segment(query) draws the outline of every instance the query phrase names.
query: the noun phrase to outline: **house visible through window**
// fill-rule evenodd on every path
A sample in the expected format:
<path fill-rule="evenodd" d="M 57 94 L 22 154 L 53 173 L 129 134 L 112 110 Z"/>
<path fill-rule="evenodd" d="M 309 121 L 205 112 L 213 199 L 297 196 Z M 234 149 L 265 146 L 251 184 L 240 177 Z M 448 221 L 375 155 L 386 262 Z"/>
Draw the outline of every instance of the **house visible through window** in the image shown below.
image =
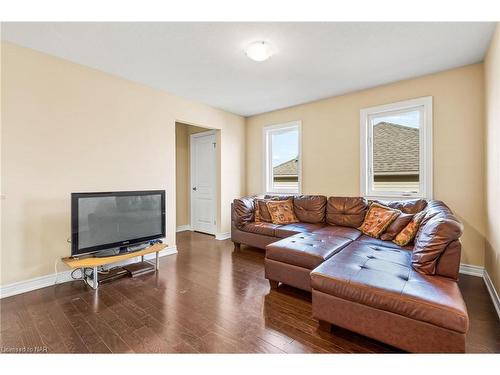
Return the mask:
<path fill-rule="evenodd" d="M 301 172 L 300 153 L 300 122 L 292 122 L 290 123 L 270 126 L 264 128 L 264 140 L 266 148 L 265 163 L 265 191 L 269 193 L 300 193 Z"/>
<path fill-rule="evenodd" d="M 362 194 L 366 196 L 379 197 L 423 197 L 430 198 L 432 194 L 432 98 L 428 97 L 361 110 L 361 119 L 362 152 L 361 167 Z"/>

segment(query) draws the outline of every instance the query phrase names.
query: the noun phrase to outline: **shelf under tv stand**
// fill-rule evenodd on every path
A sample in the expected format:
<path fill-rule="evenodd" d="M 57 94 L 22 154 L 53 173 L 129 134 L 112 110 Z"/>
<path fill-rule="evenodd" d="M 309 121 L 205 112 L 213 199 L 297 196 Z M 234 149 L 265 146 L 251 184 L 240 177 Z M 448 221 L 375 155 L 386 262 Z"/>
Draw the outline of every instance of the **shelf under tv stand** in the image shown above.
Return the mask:
<path fill-rule="evenodd" d="M 128 253 L 115 255 L 106 257 L 70 257 L 62 258 L 62 261 L 69 267 L 73 269 L 83 268 L 81 269 L 89 268 L 93 268 L 93 276 L 91 284 L 85 276 L 83 272 L 83 278 L 87 283 L 90 286 L 94 289 L 98 289 L 97 267 L 119 262 L 128 259 L 138 257 L 140 256 L 144 262 L 144 256 L 152 253 L 156 253 L 155 263 L 153 264 L 156 272 L 158 270 L 159 262 L 159 252 L 168 246 L 165 244 L 159 243 L 146 248 L 145 249 Z"/>

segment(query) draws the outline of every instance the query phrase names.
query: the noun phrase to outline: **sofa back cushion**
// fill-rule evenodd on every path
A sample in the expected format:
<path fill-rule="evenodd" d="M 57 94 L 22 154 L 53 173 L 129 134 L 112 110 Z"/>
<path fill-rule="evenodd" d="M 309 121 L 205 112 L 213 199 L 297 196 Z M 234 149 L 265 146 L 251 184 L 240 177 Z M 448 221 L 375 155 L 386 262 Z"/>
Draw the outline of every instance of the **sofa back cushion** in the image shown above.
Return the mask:
<path fill-rule="evenodd" d="M 437 200 L 429 200 L 427 205 L 425 209 L 425 216 L 421 227 L 431 220 L 437 218 L 447 218 L 458 222 L 459 221 L 455 216 L 451 210 L 444 202 Z"/>
<path fill-rule="evenodd" d="M 328 197 L 326 218 L 327 224 L 334 225 L 338 225 L 357 228 L 363 223 L 368 207 L 366 199 L 359 197 Z"/>
<path fill-rule="evenodd" d="M 325 196 L 317 195 L 302 195 L 300 196 L 295 196 L 293 201 L 294 209 L 296 215 L 300 222 L 309 223 L 321 223 L 325 221 L 325 218 L 327 199 Z"/>
<path fill-rule="evenodd" d="M 415 239 L 415 243 L 412 254 L 412 264 L 415 269 L 421 273 L 433 275 L 436 273 L 436 266 L 441 256 L 448 246 L 459 239 L 463 232 L 463 226 L 444 203 L 440 201 L 429 201 L 425 211 L 425 215 Z"/>
<path fill-rule="evenodd" d="M 266 194 L 265 196 L 264 194 L 264 199 L 282 200 L 292 199 L 295 196 L 291 195 L 280 195 L 270 194 Z"/>
<path fill-rule="evenodd" d="M 391 201 L 379 200 L 373 201 L 378 203 L 394 209 L 397 209 L 406 214 L 415 214 L 425 209 L 427 205 L 427 200 L 423 199 L 409 199 L 411 200 Z"/>
<path fill-rule="evenodd" d="M 240 228 L 247 223 L 253 222 L 255 218 L 254 216 L 255 210 L 254 202 L 255 198 L 253 197 L 242 197 L 244 198 L 235 199 L 233 202 L 233 216 L 236 227 Z"/>

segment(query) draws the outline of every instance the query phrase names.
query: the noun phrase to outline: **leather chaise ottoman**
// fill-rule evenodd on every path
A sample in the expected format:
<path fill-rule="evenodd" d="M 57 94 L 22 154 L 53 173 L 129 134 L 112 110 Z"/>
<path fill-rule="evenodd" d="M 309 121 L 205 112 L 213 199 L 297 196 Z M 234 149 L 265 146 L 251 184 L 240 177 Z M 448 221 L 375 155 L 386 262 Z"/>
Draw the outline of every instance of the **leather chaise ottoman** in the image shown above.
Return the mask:
<path fill-rule="evenodd" d="M 322 263 L 344 248 L 353 241 L 349 238 L 337 236 L 331 236 L 323 234 L 307 233 L 300 233 L 278 241 L 266 246 L 265 267 L 265 276 L 269 281 L 272 287 L 278 287 L 278 281 L 307 291 L 311 291 L 310 272 Z"/>
<path fill-rule="evenodd" d="M 466 307 L 457 284 L 454 280 L 445 277 L 424 275 L 414 270 L 411 264 L 411 251 L 404 249 L 386 248 L 362 242 L 354 242 L 313 270 L 311 274 L 313 316 L 320 320 L 360 333 L 399 348 L 412 352 L 465 352 L 465 335 L 468 329 L 468 317 Z M 329 327 L 323 323 L 321 327 Z"/>

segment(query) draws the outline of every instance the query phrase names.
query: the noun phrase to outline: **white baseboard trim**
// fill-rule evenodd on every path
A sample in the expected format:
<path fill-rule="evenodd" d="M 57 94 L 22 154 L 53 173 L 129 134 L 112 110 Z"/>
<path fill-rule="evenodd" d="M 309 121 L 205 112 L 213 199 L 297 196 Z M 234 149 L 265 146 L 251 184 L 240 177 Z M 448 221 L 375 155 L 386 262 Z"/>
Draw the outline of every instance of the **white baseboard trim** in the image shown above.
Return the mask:
<path fill-rule="evenodd" d="M 231 236 L 230 232 L 223 232 L 221 233 L 216 233 L 215 235 L 215 239 L 218 240 L 225 240 L 231 238 Z"/>
<path fill-rule="evenodd" d="M 184 225 L 176 227 L 176 232 L 191 231 L 193 230 L 191 226 L 192 225 Z"/>
<path fill-rule="evenodd" d="M 462 274 L 470 275 L 472 276 L 483 277 L 484 275 L 485 270 L 483 266 L 470 265 L 461 263 L 460 266 L 459 272 Z"/>
<path fill-rule="evenodd" d="M 485 282 L 486 286 L 491 298 L 496 311 L 499 318 L 500 320 L 500 299 L 498 294 L 487 271 L 485 269 L 483 278 Z"/>
<path fill-rule="evenodd" d="M 498 294 L 494 286 L 488 273 L 484 267 L 480 266 L 471 265 L 465 264 L 460 264 L 460 273 L 473 276 L 482 277 L 484 281 L 491 299 L 496 311 L 500 320 L 500 299 Z"/>
<path fill-rule="evenodd" d="M 70 270 L 66 270 L 58 273 L 59 274 L 52 274 L 34 278 L 27 280 L 14 283 L 3 286 L 0 287 L 0 299 L 8 297 L 15 295 L 20 294 L 47 287 L 53 285 L 62 283 L 67 282 L 72 280 Z"/>
<path fill-rule="evenodd" d="M 74 280 L 71 277 L 71 270 L 66 270 L 60 272 L 39 277 L 2 286 L 0 286 L 0 299 L 15 295 L 20 294 L 58 284 Z M 159 256 L 161 257 L 169 255 L 176 254 L 177 250 L 176 246 L 171 246 L 159 252 Z M 121 262 L 113 263 L 112 267 L 133 263 L 139 261 L 140 257 L 134 257 Z M 148 260 L 155 259 L 155 254 L 153 253 L 144 256 Z"/>

